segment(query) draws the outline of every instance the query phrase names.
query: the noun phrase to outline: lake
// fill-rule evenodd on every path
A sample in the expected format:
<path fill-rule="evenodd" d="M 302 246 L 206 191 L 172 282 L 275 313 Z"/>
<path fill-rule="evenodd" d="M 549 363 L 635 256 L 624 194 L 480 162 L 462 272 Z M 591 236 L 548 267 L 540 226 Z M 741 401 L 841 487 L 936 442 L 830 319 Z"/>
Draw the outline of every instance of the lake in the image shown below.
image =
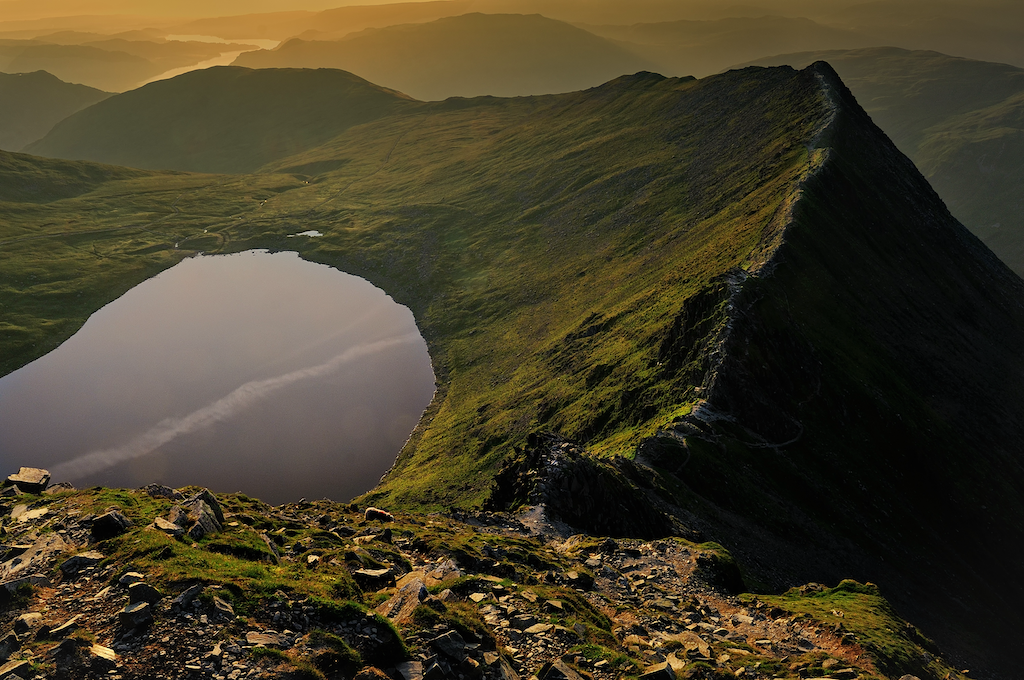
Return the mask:
<path fill-rule="evenodd" d="M 23 465 L 50 469 L 54 482 L 69 481 L 81 488 L 94 485 L 136 487 L 155 482 L 177 487 L 194 483 L 221 492 L 240 491 L 274 504 L 325 497 L 343 502 L 372 488 L 392 463 L 434 394 L 434 377 L 426 346 L 409 311 L 366 280 L 300 259 L 297 254 L 251 251 L 240 254 L 192 257 L 136 287 L 92 315 L 76 334 L 51 353 L 0 379 L 0 472 L 7 475 Z"/>

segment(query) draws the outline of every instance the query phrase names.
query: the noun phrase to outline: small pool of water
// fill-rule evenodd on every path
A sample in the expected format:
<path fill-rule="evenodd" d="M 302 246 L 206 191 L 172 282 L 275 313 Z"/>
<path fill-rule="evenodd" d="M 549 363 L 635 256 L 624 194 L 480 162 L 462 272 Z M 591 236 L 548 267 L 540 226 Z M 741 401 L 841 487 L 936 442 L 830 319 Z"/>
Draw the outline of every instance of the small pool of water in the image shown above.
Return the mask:
<path fill-rule="evenodd" d="M 92 315 L 79 332 L 51 353 L 0 380 L 0 473 L 6 475 L 24 465 L 50 469 L 54 482 L 70 481 L 80 488 L 92 485 L 137 487 L 154 481 L 176 487 L 194 483 L 222 492 L 240 491 L 274 504 L 308 498 L 347 500 L 372 488 L 390 466 L 433 396 L 434 378 L 427 349 L 409 310 L 363 279 L 300 259 L 295 253 L 252 252 L 191 258 L 143 283 Z"/>

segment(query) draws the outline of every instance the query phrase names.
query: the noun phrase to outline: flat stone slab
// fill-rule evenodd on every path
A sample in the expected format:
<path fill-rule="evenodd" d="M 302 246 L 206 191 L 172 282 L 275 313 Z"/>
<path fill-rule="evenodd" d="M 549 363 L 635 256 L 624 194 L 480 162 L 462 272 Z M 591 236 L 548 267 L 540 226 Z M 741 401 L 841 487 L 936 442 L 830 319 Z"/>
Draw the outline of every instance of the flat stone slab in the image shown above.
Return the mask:
<path fill-rule="evenodd" d="M 7 478 L 7 482 L 16 486 L 22 491 L 28 493 L 40 493 L 46 489 L 50 479 L 50 472 L 44 469 L 27 467 L 21 467 L 18 473 L 12 474 Z"/>
<path fill-rule="evenodd" d="M 538 623 L 527 628 L 523 632 L 533 635 L 541 634 L 549 632 L 554 626 L 551 624 Z"/>
<path fill-rule="evenodd" d="M 283 635 L 274 631 L 267 631 L 263 632 L 253 631 L 249 631 L 246 635 L 246 642 L 253 645 L 265 647 L 270 647 L 282 649 L 288 646 L 287 642 Z"/>
<path fill-rule="evenodd" d="M 84 569 L 95 566 L 105 558 L 105 555 L 97 551 L 88 551 L 71 557 L 64 561 L 60 566 L 61 572 L 65 575 L 70 575 L 75 574 Z"/>

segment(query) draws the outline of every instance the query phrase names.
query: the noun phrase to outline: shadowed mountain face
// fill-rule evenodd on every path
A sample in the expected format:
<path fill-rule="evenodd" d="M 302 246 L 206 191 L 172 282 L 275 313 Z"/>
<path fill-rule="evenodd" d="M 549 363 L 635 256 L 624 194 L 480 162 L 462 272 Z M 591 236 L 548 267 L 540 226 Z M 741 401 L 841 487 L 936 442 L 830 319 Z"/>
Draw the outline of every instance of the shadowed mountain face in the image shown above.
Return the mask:
<path fill-rule="evenodd" d="M 1024 475 L 1020 463 L 1024 434 L 1024 284 L 951 216 L 926 181 L 866 115 L 827 64 L 802 70 L 749 68 L 697 81 L 639 73 L 587 91 L 541 97 L 410 103 L 245 177 L 139 176 L 110 182 L 85 195 L 40 205 L 20 200 L 5 229 L 0 295 L 12 321 L 0 330 L 6 356 L 26 360 L 129 284 L 173 263 L 186 253 L 282 247 L 369 279 L 412 309 L 429 346 L 440 388 L 391 473 L 364 501 L 419 508 L 473 507 L 499 495 L 490 483 L 543 432 L 558 432 L 596 455 L 634 453 L 649 467 L 640 497 L 672 526 L 729 545 L 751 578 L 774 587 L 851 577 L 875 582 L 927 632 L 978 670 L 1016 673 L 1024 597 L 1017 546 L 1024 540 Z M 628 524 L 615 496 L 584 523 L 612 515 Z M 300 244 L 286 237 L 300 224 L 324 235 Z M 583 478 L 592 489 L 629 487 Z"/>
<path fill-rule="evenodd" d="M 109 93 L 84 86 L 65 83 L 49 73 L 39 71 L 34 73 L 16 74 L 0 74 L 0 149 L 18 151 L 26 145 L 41 138 L 58 122 L 70 115 L 110 96 Z"/>
<path fill-rule="evenodd" d="M 757 60 L 757 65 L 790 65 L 800 68 L 821 58 L 833 65 L 872 118 L 916 164 L 955 215 L 1021 276 L 1024 271 L 1024 68 L 952 57 L 934 52 L 909 51 L 892 48 L 872 49 L 791 54 Z"/>
<path fill-rule="evenodd" d="M 243 53 L 234 64 L 256 68 L 274 67 L 339 68 L 420 99 L 438 100 L 453 96 L 511 96 L 572 91 L 592 87 L 618 76 L 650 68 L 652 63 L 577 27 L 536 15 L 496 15 L 471 14 L 420 24 L 411 24 L 364 31 L 337 41 L 290 41 L 275 50 Z"/>
<path fill-rule="evenodd" d="M 332 70 L 253 70 L 236 67 L 217 67 L 162 81 L 108 99 L 63 121 L 45 137 L 26 150 L 39 155 L 116 164 L 149 169 L 172 169 L 205 172 L 250 172 L 268 162 L 315 146 L 353 126 L 416 104 L 409 99 L 344 72 Z"/>

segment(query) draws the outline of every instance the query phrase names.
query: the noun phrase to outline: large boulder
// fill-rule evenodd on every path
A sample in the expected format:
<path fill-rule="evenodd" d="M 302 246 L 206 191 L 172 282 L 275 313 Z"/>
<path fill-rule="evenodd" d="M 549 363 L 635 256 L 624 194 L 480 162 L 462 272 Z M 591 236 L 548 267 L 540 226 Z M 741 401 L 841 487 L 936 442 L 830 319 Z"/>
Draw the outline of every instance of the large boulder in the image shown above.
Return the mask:
<path fill-rule="evenodd" d="M 7 485 L 14 485 L 20 490 L 26 493 L 38 494 L 43 492 L 48 485 L 50 478 L 50 472 L 44 469 L 25 467 L 21 467 L 18 473 L 10 475 L 7 479 Z"/>
<path fill-rule="evenodd" d="M 219 503 L 212 493 L 205 489 L 179 504 L 173 507 L 168 517 L 168 521 L 182 528 L 187 536 L 195 542 L 207 535 L 220 532 L 224 522 L 224 516 Z"/>
<path fill-rule="evenodd" d="M 127 531 L 134 523 L 118 510 L 111 510 L 93 519 L 91 530 L 92 535 L 96 540 L 101 541 L 113 538 Z"/>

